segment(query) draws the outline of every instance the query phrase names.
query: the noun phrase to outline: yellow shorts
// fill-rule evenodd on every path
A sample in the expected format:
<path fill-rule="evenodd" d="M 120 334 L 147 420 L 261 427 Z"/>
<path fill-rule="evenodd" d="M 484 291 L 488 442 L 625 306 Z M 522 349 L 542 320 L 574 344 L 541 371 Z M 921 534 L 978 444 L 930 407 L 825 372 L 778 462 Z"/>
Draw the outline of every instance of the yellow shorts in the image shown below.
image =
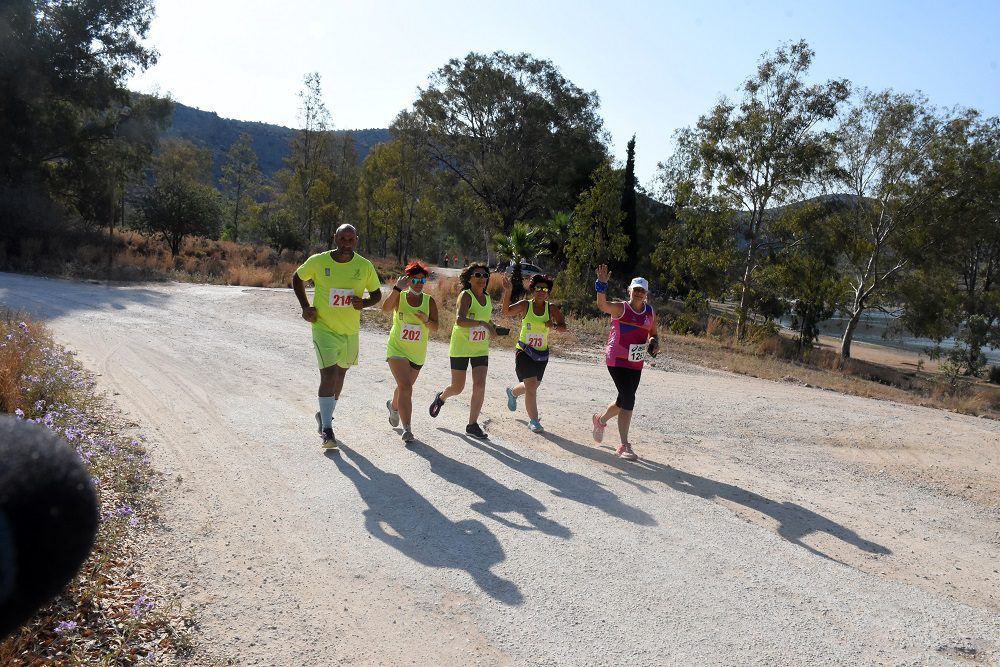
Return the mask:
<path fill-rule="evenodd" d="M 335 365 L 345 369 L 358 363 L 359 351 L 359 334 L 347 335 L 337 334 L 324 327 L 312 327 L 312 333 L 317 362 L 320 369 L 327 368 Z"/>

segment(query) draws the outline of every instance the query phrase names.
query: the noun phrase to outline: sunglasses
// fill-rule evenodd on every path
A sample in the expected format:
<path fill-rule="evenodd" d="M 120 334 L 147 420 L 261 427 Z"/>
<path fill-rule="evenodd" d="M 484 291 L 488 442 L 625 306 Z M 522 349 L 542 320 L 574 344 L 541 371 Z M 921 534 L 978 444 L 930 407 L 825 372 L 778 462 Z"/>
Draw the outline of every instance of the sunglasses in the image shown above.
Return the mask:
<path fill-rule="evenodd" d="M 540 292 L 549 292 L 551 288 L 547 287 L 536 286 L 533 291 Z"/>
<path fill-rule="evenodd" d="M 475 272 L 471 274 L 471 276 L 477 278 L 489 278 L 489 273 L 477 272 Z"/>
<path fill-rule="evenodd" d="M 415 285 L 420 284 L 424 284 L 428 281 L 427 280 L 426 278 L 411 278 L 411 283 Z"/>

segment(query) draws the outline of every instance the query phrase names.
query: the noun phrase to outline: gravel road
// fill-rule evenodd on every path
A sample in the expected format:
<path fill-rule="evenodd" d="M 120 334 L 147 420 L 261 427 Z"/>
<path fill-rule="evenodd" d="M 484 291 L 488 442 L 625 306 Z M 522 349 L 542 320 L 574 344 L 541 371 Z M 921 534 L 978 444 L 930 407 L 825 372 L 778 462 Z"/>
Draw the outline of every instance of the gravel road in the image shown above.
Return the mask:
<path fill-rule="evenodd" d="M 387 423 L 384 404 L 393 386 L 384 358 L 386 334 L 370 327 L 361 334 L 362 365 L 350 371 L 334 420 L 341 454 L 322 452 L 313 419 L 317 378 L 308 328 L 290 291 L 183 284 L 120 287 L 0 274 L 0 302 L 46 319 L 60 342 L 76 352 L 144 436 L 156 467 L 163 472 L 162 521 L 149 546 L 151 570 L 201 609 L 200 650 L 247 665 L 417 664 L 676 665 L 1000 665 L 1000 423 L 989 420 L 710 371 L 666 359 L 643 374 L 631 436 L 641 462 L 625 463 L 591 441 L 589 416 L 613 397 L 613 385 L 598 355 L 584 351 L 551 361 L 539 396 L 545 434 L 529 433 L 524 412 L 508 413 L 502 389 L 514 379 L 511 352 L 492 354 L 483 420 L 491 440 L 482 443 L 464 437 L 468 394 L 451 399 L 435 421 L 425 407 L 448 379 L 447 347 L 433 342 L 415 393 L 414 445 L 407 450 Z"/>

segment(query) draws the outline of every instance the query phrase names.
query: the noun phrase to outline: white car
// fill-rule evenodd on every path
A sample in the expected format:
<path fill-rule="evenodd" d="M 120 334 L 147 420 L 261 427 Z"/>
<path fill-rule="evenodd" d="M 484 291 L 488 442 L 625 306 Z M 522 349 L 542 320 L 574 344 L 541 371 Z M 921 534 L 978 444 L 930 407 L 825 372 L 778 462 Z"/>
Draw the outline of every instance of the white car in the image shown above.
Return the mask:
<path fill-rule="evenodd" d="M 522 276 L 529 277 L 535 274 L 547 274 L 547 271 L 533 264 L 526 262 L 521 262 L 520 265 Z M 505 273 L 509 274 L 513 274 L 513 263 L 510 263 L 505 270 Z"/>

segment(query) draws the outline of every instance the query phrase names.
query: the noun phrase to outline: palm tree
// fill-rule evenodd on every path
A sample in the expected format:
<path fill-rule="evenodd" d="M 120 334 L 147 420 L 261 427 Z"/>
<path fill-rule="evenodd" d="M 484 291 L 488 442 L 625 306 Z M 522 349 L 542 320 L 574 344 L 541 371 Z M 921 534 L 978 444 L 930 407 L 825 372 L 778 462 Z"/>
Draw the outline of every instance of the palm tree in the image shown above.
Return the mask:
<path fill-rule="evenodd" d="M 516 301 L 524 292 L 521 268 L 521 262 L 540 253 L 539 246 L 538 230 L 523 222 L 517 222 L 512 227 L 509 235 L 495 234 L 493 242 L 494 250 L 501 259 L 510 262 L 512 267 L 512 281 L 513 285 L 512 298 Z"/>

